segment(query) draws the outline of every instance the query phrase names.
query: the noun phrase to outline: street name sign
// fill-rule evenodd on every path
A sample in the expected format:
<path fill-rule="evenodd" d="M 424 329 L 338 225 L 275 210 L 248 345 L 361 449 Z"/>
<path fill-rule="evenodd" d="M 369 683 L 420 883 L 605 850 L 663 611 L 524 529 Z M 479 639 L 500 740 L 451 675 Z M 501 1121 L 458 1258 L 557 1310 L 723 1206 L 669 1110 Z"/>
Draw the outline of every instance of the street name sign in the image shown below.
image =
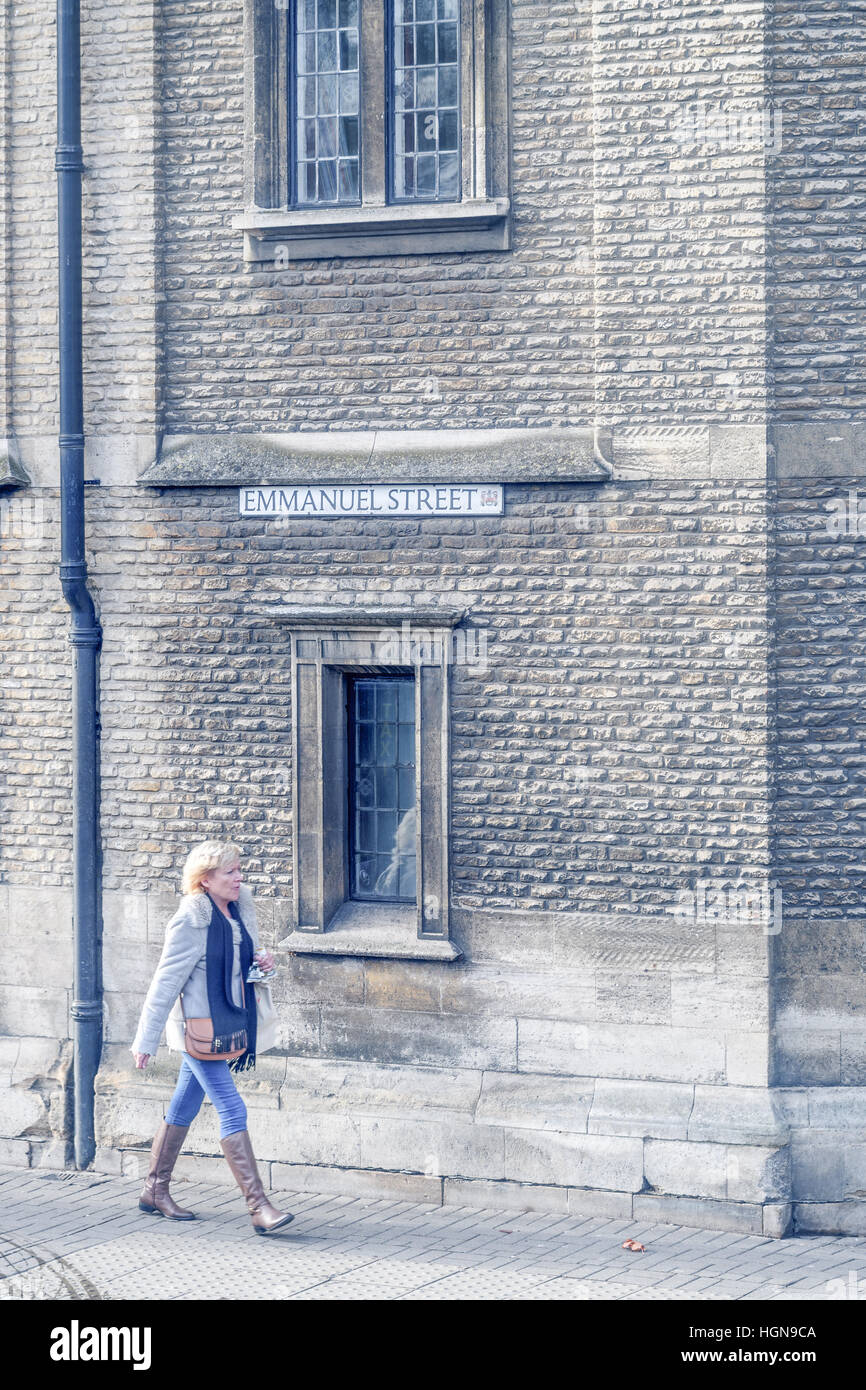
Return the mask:
<path fill-rule="evenodd" d="M 481 484 L 401 484 L 341 485 L 302 484 L 278 487 L 244 487 L 239 490 L 240 516 L 324 518 L 354 516 L 373 518 L 501 515 L 503 511 L 503 489 L 501 485 Z"/>

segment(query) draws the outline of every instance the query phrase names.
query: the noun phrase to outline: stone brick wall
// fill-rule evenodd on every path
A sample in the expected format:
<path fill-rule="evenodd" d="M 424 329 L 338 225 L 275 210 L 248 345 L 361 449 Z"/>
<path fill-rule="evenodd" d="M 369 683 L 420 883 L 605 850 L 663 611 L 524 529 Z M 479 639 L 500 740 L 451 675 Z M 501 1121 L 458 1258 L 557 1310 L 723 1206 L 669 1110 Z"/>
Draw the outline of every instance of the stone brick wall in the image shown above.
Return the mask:
<path fill-rule="evenodd" d="M 56 54 L 53 11 L 32 6 L 9 6 L 6 39 L 12 74 L 10 112 L 6 128 L 11 176 L 11 216 L 8 222 L 12 271 L 12 300 L 10 305 L 12 422 L 17 436 L 56 430 L 56 307 L 57 301 L 56 250 L 56 177 L 54 173 Z"/>
<path fill-rule="evenodd" d="M 776 398 L 789 417 L 858 417 L 861 182 L 856 7 L 768 5 L 512 1 L 514 251 L 297 263 L 283 271 L 248 270 L 231 217 L 242 207 L 242 4 L 133 0 L 120 12 L 97 2 L 84 10 L 86 410 L 89 437 L 88 554 L 102 621 L 105 1054 L 98 1084 L 99 1163 L 134 1171 L 174 1080 L 175 1058 L 135 1075 L 127 1050 L 189 845 L 207 833 L 238 835 L 269 943 L 285 935 L 291 886 L 289 674 L 285 633 L 256 615 L 267 602 L 439 601 L 467 606 L 487 641 L 488 669 L 453 671 L 453 901 L 459 964 L 291 957 L 283 951 L 277 994 L 285 1042 L 245 1085 L 258 1145 L 277 1182 L 500 1200 L 782 1231 L 792 1190 L 813 1230 L 843 1219 L 824 1208 L 858 1201 L 866 1130 L 858 1130 L 865 1065 L 861 1026 L 858 541 L 825 541 L 814 515 L 849 484 L 783 476 L 777 518 L 763 435 Z M 69 648 L 58 585 L 53 22 L 28 5 L 2 8 L 0 217 L 11 290 L 4 311 L 7 415 L 37 486 L 0 508 L 4 770 L 0 899 L 13 945 L 0 986 L 1 1158 L 27 1163 L 68 1161 L 70 996 Z M 241 522 L 229 491 L 137 487 L 158 432 L 592 424 L 616 425 L 612 483 L 509 486 L 502 520 L 294 523 Z M 787 921 L 777 938 L 722 913 L 689 916 L 700 884 L 781 889 Z M 212 1114 L 204 1113 L 189 1171 L 218 1162 Z M 781 150 L 740 117 L 772 115 L 782 109 Z M 839 441 L 824 432 L 806 472 L 817 476 Z M 715 451 L 714 423 L 752 425 Z M 694 128 L 705 112 L 727 122 L 721 135 Z"/>
<path fill-rule="evenodd" d="M 774 329 L 774 391 L 779 418 L 809 420 L 855 418 L 863 408 L 866 331 L 862 309 L 866 264 L 862 247 L 866 216 L 866 139 L 862 111 L 862 78 L 866 41 L 862 11 L 857 4 L 828 0 L 776 0 L 772 6 L 772 107 L 779 124 L 773 140 L 771 193 L 773 281 L 771 310 Z"/>
<path fill-rule="evenodd" d="M 668 0 L 651 4 L 596 0 L 593 6 L 594 234 L 597 416 L 643 429 L 655 422 L 760 419 L 767 406 L 765 150 L 743 117 L 766 107 L 767 85 L 764 0 L 691 4 Z"/>
<path fill-rule="evenodd" d="M 178 858 L 203 818 L 216 830 L 237 829 L 256 845 L 263 882 L 288 886 L 289 782 L 288 646 L 282 633 L 255 615 L 271 602 L 458 602 L 485 636 L 487 670 L 454 666 L 452 705 L 454 894 L 461 907 L 668 908 L 679 886 L 706 864 L 762 873 L 768 863 L 767 678 L 759 672 L 766 655 L 767 513 L 758 485 L 510 487 L 505 518 L 398 522 L 240 520 L 230 490 L 101 490 L 91 498 L 94 574 L 105 631 L 102 704 L 107 887 L 126 887 L 134 877 L 154 886 Z"/>
<path fill-rule="evenodd" d="M 5 0 L 0 7 L 0 442 L 1 452 L 12 429 L 11 410 L 12 406 L 11 387 L 11 305 L 12 283 L 11 248 L 11 209 L 12 187 L 11 149 L 12 67 L 10 9 L 9 0 Z"/>
<path fill-rule="evenodd" d="M 518 0 L 514 7 L 513 166 L 516 214 L 514 252 L 462 256 L 444 255 L 305 263 L 286 270 L 253 273 L 242 264 L 242 236 L 230 229 L 230 218 L 242 207 L 242 4 L 163 4 L 161 33 L 165 191 L 165 268 L 166 426 L 170 431 L 226 427 L 225 397 L 233 399 L 231 428 L 293 428 L 552 424 L 591 414 L 591 280 L 578 254 L 591 240 L 592 214 L 589 86 L 588 13 L 571 3 Z"/>
<path fill-rule="evenodd" d="M 863 930 L 864 867 L 863 855 L 866 760 L 864 756 L 864 582 L 866 555 L 859 523 L 863 478 L 841 476 L 819 480 L 796 479 L 780 485 L 777 533 L 777 642 L 778 704 L 776 746 L 776 873 L 784 904 L 785 927 L 779 938 L 776 992 L 777 1062 L 780 1081 L 796 1084 L 862 1085 L 866 1079 L 866 999 Z"/>

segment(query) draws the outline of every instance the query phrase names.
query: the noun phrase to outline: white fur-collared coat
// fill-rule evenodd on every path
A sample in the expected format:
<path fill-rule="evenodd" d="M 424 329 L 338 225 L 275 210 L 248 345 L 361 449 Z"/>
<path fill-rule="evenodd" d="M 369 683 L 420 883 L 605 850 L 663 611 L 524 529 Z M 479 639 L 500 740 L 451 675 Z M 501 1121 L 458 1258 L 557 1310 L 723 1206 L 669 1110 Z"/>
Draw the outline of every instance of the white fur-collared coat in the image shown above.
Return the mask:
<path fill-rule="evenodd" d="M 185 895 L 167 926 L 162 954 L 147 992 L 135 1037 L 130 1049 L 134 1053 L 156 1054 L 164 1027 L 168 1048 L 184 1052 L 184 1010 L 189 1017 L 208 1017 L 210 1013 L 207 991 L 206 958 L 208 929 L 213 909 L 212 900 L 204 893 Z M 253 941 L 254 951 L 259 947 L 256 915 L 252 892 L 241 884 L 238 908 L 242 920 Z M 239 945 L 235 942 L 231 989 L 234 1001 L 239 1006 L 242 1000 Z M 235 934 L 239 941 L 240 931 L 235 928 Z M 183 1008 L 179 997 L 183 992 Z"/>

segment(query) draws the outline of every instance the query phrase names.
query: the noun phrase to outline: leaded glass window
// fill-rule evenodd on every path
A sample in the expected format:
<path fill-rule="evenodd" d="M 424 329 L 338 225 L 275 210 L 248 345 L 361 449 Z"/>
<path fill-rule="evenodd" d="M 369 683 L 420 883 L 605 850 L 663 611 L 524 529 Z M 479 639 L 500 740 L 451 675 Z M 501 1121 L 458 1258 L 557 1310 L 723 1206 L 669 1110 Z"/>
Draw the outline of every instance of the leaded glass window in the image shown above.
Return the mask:
<path fill-rule="evenodd" d="M 416 889 L 415 687 L 413 677 L 379 677 L 350 679 L 348 695 L 350 759 L 349 817 L 350 831 L 351 894 L 355 898 L 384 901 L 415 901 Z"/>
<path fill-rule="evenodd" d="M 397 201 L 421 201 L 456 200 L 460 198 L 460 140 L 459 77 L 460 39 L 459 0 L 392 0 L 392 197 Z"/>
<path fill-rule="evenodd" d="M 296 174 L 297 198 L 300 204 L 340 204 L 360 201 L 360 123 L 359 0 L 297 0 L 295 43 Z"/>

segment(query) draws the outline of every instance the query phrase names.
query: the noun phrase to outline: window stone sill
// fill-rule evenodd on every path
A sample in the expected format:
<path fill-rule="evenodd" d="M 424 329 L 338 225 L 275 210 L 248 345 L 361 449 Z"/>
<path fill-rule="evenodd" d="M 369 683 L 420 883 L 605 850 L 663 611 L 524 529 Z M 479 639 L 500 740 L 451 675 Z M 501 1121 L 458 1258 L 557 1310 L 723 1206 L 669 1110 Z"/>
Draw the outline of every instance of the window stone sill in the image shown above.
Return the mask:
<path fill-rule="evenodd" d="M 293 260 L 476 251 L 505 251 L 511 248 L 510 202 L 506 197 L 449 204 L 427 204 L 289 209 L 251 209 L 233 219 L 232 227 L 245 233 L 245 262 L 281 264 Z"/>
<path fill-rule="evenodd" d="M 448 961 L 458 960 L 463 954 L 450 940 L 431 938 L 420 939 L 417 935 L 417 910 L 409 905 L 347 902 L 335 915 L 325 932 L 294 931 L 277 943 L 280 948 L 298 954 Z"/>

